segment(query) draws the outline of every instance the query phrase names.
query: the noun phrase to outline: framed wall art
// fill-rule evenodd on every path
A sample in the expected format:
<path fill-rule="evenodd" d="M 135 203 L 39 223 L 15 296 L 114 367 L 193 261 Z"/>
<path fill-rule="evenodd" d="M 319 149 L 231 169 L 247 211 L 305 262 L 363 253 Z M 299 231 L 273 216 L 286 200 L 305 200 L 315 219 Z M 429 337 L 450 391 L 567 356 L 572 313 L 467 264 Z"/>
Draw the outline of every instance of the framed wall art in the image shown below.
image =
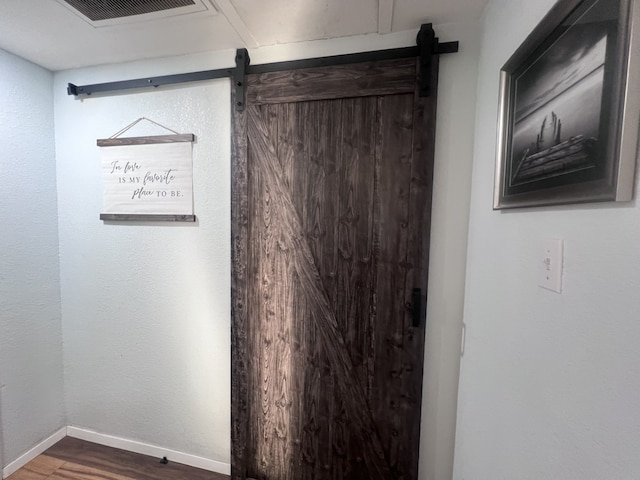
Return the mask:
<path fill-rule="evenodd" d="M 637 149 L 638 125 L 640 114 L 640 72 L 639 67 L 640 45 L 637 36 L 640 0 L 559 0 L 501 69 L 496 171 L 493 209 L 602 201 L 627 201 L 632 199 Z"/>
<path fill-rule="evenodd" d="M 145 117 L 141 117 L 109 138 L 97 140 L 97 145 L 100 149 L 102 164 L 103 190 L 103 209 L 99 219 L 106 221 L 152 221 L 195 222 L 193 202 L 193 157 L 192 146 L 195 139 L 195 134 L 181 134 Z M 143 120 L 170 131 L 171 135 L 124 137 L 120 136 Z"/>

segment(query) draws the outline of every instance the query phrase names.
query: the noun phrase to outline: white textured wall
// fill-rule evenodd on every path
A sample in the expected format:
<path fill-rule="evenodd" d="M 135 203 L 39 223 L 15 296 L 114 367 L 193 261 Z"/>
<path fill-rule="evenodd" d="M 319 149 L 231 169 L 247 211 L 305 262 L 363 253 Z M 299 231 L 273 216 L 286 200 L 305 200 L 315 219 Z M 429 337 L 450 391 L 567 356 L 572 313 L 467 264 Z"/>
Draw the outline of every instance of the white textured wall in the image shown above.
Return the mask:
<path fill-rule="evenodd" d="M 48 71 L 0 50 L 0 383 L 0 460 L 4 466 L 64 425 L 62 354 L 58 252 L 52 75 Z"/>
<path fill-rule="evenodd" d="M 215 59 L 198 57 L 87 69 L 56 73 L 54 82 L 62 305 L 66 404 L 69 425 L 167 448 L 225 463 L 229 463 L 230 402 L 230 182 L 229 178 L 230 132 L 229 81 L 219 80 L 159 89 L 77 99 L 66 94 L 66 82 L 84 84 L 136 77 L 210 68 Z M 197 224 L 184 223 L 170 224 L 105 223 L 99 220 L 102 203 L 100 158 L 95 139 L 107 138 L 142 115 L 182 133 L 195 133 L 197 140 L 193 147 L 194 201 Z M 143 124 L 129 131 L 127 135 L 164 134 L 169 132 Z"/>
<path fill-rule="evenodd" d="M 491 211 L 495 149 L 499 69 L 552 5 L 554 1 L 492 0 L 485 13 L 479 72 L 477 118 L 465 304 L 466 348 L 461 367 L 454 478 L 472 480 L 536 480 L 547 479 L 580 480 L 640 479 L 640 295 L 640 209 L 637 202 L 539 208 L 505 212 Z M 542 240 L 548 237 L 565 239 L 564 291 L 558 294 L 537 287 L 537 272 Z"/>

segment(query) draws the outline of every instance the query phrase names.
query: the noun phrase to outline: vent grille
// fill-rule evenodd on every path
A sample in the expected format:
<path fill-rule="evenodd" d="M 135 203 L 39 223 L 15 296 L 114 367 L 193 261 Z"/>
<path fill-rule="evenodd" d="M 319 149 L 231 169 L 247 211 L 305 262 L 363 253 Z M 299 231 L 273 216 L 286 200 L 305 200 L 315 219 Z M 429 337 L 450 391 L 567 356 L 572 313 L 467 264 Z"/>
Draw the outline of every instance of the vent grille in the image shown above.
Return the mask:
<path fill-rule="evenodd" d="M 63 0 L 68 4 L 92 21 L 101 21 L 146 14 L 195 5 L 194 0 Z"/>

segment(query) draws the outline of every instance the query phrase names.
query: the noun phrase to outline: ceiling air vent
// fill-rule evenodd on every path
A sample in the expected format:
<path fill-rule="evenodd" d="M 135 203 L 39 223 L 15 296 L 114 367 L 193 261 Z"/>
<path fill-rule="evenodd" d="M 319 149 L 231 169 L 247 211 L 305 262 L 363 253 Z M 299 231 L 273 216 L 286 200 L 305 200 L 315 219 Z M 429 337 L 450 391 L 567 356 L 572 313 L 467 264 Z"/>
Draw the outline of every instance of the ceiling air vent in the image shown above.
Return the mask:
<path fill-rule="evenodd" d="M 92 21 L 106 20 L 150 13 L 193 5 L 196 3 L 192 0 L 139 0 L 135 1 L 119 0 L 108 0 L 104 1 L 96 0 L 64 0 L 70 5 Z"/>
<path fill-rule="evenodd" d="M 99 27 L 174 16 L 186 14 L 203 12 L 209 14 L 217 13 L 211 4 L 202 0 L 57 0 L 62 4 L 94 26 Z"/>

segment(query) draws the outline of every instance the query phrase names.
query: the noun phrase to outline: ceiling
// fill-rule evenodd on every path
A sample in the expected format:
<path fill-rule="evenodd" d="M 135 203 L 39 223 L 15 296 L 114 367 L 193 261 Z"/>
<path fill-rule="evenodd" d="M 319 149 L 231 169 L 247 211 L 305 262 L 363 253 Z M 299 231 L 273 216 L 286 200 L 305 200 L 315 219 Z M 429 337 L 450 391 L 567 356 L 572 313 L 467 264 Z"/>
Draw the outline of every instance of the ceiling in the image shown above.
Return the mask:
<path fill-rule="evenodd" d="M 93 24 L 62 0 L 0 0 L 0 48 L 20 56 L 53 71 L 80 67 L 210 51 L 241 48 L 253 48 L 278 44 L 368 34 L 383 34 L 418 29 L 422 23 L 444 24 L 474 21 L 479 18 L 488 0 L 193 0 L 197 7 L 187 11 L 177 9 Z"/>

